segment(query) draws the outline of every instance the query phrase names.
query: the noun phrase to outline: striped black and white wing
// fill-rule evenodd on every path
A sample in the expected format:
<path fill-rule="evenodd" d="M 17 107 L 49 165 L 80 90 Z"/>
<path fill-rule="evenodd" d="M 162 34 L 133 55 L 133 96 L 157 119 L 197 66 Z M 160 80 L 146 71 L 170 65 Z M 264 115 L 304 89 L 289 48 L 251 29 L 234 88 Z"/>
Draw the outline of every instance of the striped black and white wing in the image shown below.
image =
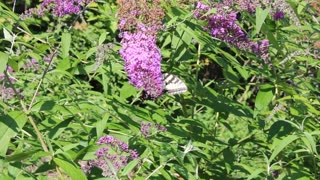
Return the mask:
<path fill-rule="evenodd" d="M 168 73 L 163 73 L 163 79 L 164 87 L 164 91 L 171 95 L 184 93 L 185 92 L 188 90 L 187 87 L 183 81 L 176 76 Z"/>

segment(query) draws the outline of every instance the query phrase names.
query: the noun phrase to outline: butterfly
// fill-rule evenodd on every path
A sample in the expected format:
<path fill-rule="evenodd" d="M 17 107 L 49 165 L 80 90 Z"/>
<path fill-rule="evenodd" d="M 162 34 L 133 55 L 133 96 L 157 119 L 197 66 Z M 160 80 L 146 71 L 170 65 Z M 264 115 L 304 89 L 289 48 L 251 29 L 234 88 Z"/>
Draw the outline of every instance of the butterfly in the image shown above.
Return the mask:
<path fill-rule="evenodd" d="M 163 77 L 162 75 L 163 81 L 163 86 L 164 92 L 165 92 L 171 95 L 178 94 L 180 94 L 186 92 L 188 89 L 185 83 L 180 79 L 176 76 L 172 74 L 167 73 L 163 73 Z"/>
<path fill-rule="evenodd" d="M 181 79 L 176 76 L 172 74 L 167 73 L 163 73 L 162 75 L 163 89 L 163 93 L 166 93 L 171 95 L 180 94 L 181 94 L 187 91 L 188 89 L 186 85 Z M 141 95 L 140 98 L 142 101 L 147 100 L 154 100 L 157 99 L 151 96 L 145 91 L 143 90 Z"/>

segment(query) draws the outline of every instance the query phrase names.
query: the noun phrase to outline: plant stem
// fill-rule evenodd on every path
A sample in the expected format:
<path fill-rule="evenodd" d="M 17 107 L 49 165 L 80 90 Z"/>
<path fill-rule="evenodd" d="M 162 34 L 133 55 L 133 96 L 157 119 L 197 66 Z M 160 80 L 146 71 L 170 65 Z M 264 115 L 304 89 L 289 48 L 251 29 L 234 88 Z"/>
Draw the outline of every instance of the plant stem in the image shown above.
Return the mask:
<path fill-rule="evenodd" d="M 149 174 L 148 178 L 147 176 L 145 180 L 147 180 L 159 170 L 163 167 L 169 162 L 176 158 L 176 156 L 172 157 L 168 160 L 155 169 L 151 174 Z"/>
<path fill-rule="evenodd" d="M 193 99 L 195 99 L 197 90 L 197 85 L 198 81 L 197 81 L 199 74 L 200 58 L 201 52 L 201 48 L 200 43 L 198 47 L 198 52 L 197 56 L 198 56 L 197 60 L 196 71 L 195 80 L 196 78 L 195 83 L 195 85 L 193 94 L 191 95 L 193 95 Z M 194 116 L 196 106 L 194 103 L 192 110 L 192 118 L 193 120 Z"/>

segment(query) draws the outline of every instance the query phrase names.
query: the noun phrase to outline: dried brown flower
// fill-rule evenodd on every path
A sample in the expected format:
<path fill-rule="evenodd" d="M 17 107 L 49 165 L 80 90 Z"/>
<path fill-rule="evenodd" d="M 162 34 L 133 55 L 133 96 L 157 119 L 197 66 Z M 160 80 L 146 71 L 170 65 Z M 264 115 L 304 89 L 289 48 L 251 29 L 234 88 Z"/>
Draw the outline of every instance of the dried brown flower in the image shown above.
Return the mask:
<path fill-rule="evenodd" d="M 118 11 L 119 23 L 119 29 L 122 31 L 134 31 L 141 24 L 142 24 L 146 27 L 150 27 L 150 28 L 154 29 L 152 33 L 156 33 L 162 26 L 162 20 L 165 14 L 164 13 L 160 5 L 160 0 L 153 0 L 149 2 L 145 0 L 118 0 L 117 2 L 120 7 Z"/>
<path fill-rule="evenodd" d="M 316 0 L 310 3 L 310 4 L 317 12 L 318 13 L 320 14 L 320 1 L 318 0 L 316 2 Z"/>

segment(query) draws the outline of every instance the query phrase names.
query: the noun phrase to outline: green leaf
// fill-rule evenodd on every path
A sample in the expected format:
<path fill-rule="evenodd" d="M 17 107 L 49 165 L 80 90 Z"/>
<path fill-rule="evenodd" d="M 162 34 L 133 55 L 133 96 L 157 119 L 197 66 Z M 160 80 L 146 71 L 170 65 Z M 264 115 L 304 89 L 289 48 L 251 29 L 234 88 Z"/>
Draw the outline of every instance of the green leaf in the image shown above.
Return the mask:
<path fill-rule="evenodd" d="M 272 139 L 274 137 L 280 138 L 285 136 L 291 133 L 294 129 L 292 125 L 292 122 L 289 123 L 285 121 L 280 121 L 282 120 L 278 121 L 277 121 L 272 124 L 269 130 L 268 137 L 268 141 Z"/>
<path fill-rule="evenodd" d="M 273 90 L 274 92 L 274 87 L 271 85 L 268 84 L 261 86 L 259 91 L 256 97 L 255 104 L 255 108 L 258 112 L 259 111 L 265 110 L 272 100 L 272 99 L 274 95 Z"/>
<path fill-rule="evenodd" d="M 42 59 L 42 57 L 37 53 L 32 52 L 28 52 L 27 55 L 28 55 L 32 58 L 33 58 L 38 61 L 41 61 Z"/>
<path fill-rule="evenodd" d="M 3 73 L 7 66 L 8 58 L 9 57 L 6 53 L 0 52 L 0 75 Z"/>
<path fill-rule="evenodd" d="M 158 172 L 152 176 L 151 177 L 150 179 L 168 179 L 168 180 L 172 179 L 172 175 L 163 168 L 163 166 L 162 166 L 159 171 L 159 174 Z"/>
<path fill-rule="evenodd" d="M 273 145 L 274 147 L 273 151 L 268 161 L 271 162 L 287 145 L 299 138 L 297 135 L 290 135 L 288 136 L 282 140 L 277 142 Z"/>
<path fill-rule="evenodd" d="M 31 32 L 28 28 L 28 26 L 23 22 L 25 21 L 21 21 L 18 15 L 11 11 L 11 8 L 7 7 L 5 4 L 1 3 L 0 2 L 0 7 L 3 7 L 1 8 L 0 8 L 0 12 L 1 16 L 0 17 L 10 17 L 6 19 L 8 22 L 8 19 L 12 20 L 13 18 L 14 22 L 10 22 L 10 24 L 17 23 L 23 28 L 24 28 L 24 30 L 31 34 Z M 3 24 L 2 20 L 1 23 L 2 24 Z M 3 8 L 5 9 L 2 9 Z"/>
<path fill-rule="evenodd" d="M 226 148 L 223 150 L 224 162 L 229 164 L 233 164 L 234 161 L 236 157 L 232 151 L 231 152 L 230 148 Z"/>
<path fill-rule="evenodd" d="M 23 112 L 17 111 L 12 111 L 14 112 L 10 112 L 6 115 L 4 115 L 0 116 L 1 121 L 0 122 L 0 133 L 1 131 L 0 142 L 1 146 L 0 147 L 0 156 L 5 156 L 5 155 L 7 152 L 8 146 L 11 138 L 15 137 L 20 131 L 23 127 L 27 121 L 27 117 Z"/>
<path fill-rule="evenodd" d="M 265 9 L 266 10 L 262 10 L 261 7 L 258 7 L 256 10 L 256 23 L 255 30 L 252 35 L 253 36 L 257 35 L 260 31 L 263 24 L 270 11 L 270 7 Z"/>
<path fill-rule="evenodd" d="M 63 33 L 62 36 L 62 43 L 61 47 L 62 51 L 62 58 L 64 59 L 68 57 L 69 56 L 69 52 L 71 43 L 71 37 L 70 33 Z"/>
<path fill-rule="evenodd" d="M 297 9 L 297 14 L 302 14 L 303 10 L 308 6 L 308 3 L 303 1 L 299 3 Z M 318 0 L 318 5 L 317 5 L 319 8 L 319 2 Z"/>
<path fill-rule="evenodd" d="M 93 47 L 91 48 L 87 51 L 86 52 L 86 53 L 85 56 L 86 54 L 85 58 L 87 59 L 92 55 L 95 53 L 96 53 L 97 49 L 97 47 Z"/>
<path fill-rule="evenodd" d="M 180 175 L 185 179 L 190 179 L 190 177 L 188 175 L 188 171 L 185 167 L 178 164 L 173 164 L 172 166 L 176 172 Z"/>
<path fill-rule="evenodd" d="M 106 39 L 106 38 L 109 33 L 104 31 L 103 31 L 99 38 L 98 45 L 104 44 L 103 43 Z"/>
<path fill-rule="evenodd" d="M 62 133 L 64 132 L 66 128 L 68 128 L 69 125 L 72 120 L 72 118 L 67 118 L 69 119 L 66 119 L 62 121 L 54 126 L 50 128 L 51 129 L 47 131 L 49 131 L 48 136 L 50 139 L 54 139 L 58 138 L 61 134 Z M 46 110 L 48 112 L 49 110 L 50 109 Z"/>
<path fill-rule="evenodd" d="M 121 98 L 126 99 L 131 96 L 134 95 L 138 94 L 137 93 L 137 92 L 136 88 L 129 83 L 127 82 L 125 82 L 121 88 L 120 91 L 120 96 Z"/>
<path fill-rule="evenodd" d="M 260 169 L 262 168 L 258 169 L 254 169 L 256 170 L 250 174 L 251 175 L 247 177 L 248 180 L 253 179 L 259 179 L 259 174 L 263 173 L 265 170 L 266 169 Z"/>
<path fill-rule="evenodd" d="M 5 29 L 7 28 L 3 28 L 4 38 L 6 40 L 10 42 L 14 41 L 13 40 L 13 37 L 9 31 L 7 30 Z"/>
<path fill-rule="evenodd" d="M 57 158 L 54 158 L 54 162 L 60 167 L 62 168 L 65 173 L 71 177 L 71 179 L 83 180 L 87 179 L 85 175 L 80 169 L 80 168 L 77 167 L 71 163 L 65 160 Z"/>
<path fill-rule="evenodd" d="M 12 180 L 13 178 L 12 179 L 12 174 L 8 175 L 0 174 L 0 179 L 3 180 Z"/>
<path fill-rule="evenodd" d="M 55 101 L 43 101 L 36 103 L 31 109 L 31 111 L 37 112 L 42 111 L 47 111 L 47 112 L 52 110 L 53 109 L 57 106 Z"/>
<path fill-rule="evenodd" d="M 236 161 L 237 162 L 234 162 L 235 165 L 241 167 L 243 173 L 244 172 L 252 175 L 254 172 L 254 171 L 258 170 L 254 167 L 250 167 L 252 166 L 242 163 L 240 163 Z M 255 175 L 254 177 L 256 177 Z M 263 170 L 264 172 L 264 169 Z"/>
<path fill-rule="evenodd" d="M 111 115 L 107 112 L 106 112 L 103 118 L 104 119 L 102 119 L 96 123 L 96 130 L 97 136 L 98 138 L 102 136 L 103 132 L 105 129 L 110 116 Z"/>
<path fill-rule="evenodd" d="M 10 156 L 5 158 L 5 161 L 9 162 L 11 161 L 15 162 L 13 161 L 19 161 L 23 160 L 32 156 L 39 151 L 35 150 L 35 151 L 31 151 L 25 152 L 14 154 Z"/>
<path fill-rule="evenodd" d="M 303 138 L 302 139 L 302 140 L 308 148 L 308 149 L 310 152 L 315 154 L 318 155 L 317 149 L 316 146 L 316 141 L 315 143 L 314 139 L 310 133 L 306 132 L 304 132 L 305 137 Z"/>
<path fill-rule="evenodd" d="M 122 172 L 122 176 L 128 175 L 133 169 L 134 167 L 135 169 L 136 165 L 141 161 L 138 159 L 134 159 L 136 160 L 133 160 L 130 162 L 128 164 L 123 170 Z"/>
<path fill-rule="evenodd" d="M 250 77 L 249 71 L 245 68 L 246 67 L 236 65 L 235 67 L 242 77 L 246 80 Z"/>

